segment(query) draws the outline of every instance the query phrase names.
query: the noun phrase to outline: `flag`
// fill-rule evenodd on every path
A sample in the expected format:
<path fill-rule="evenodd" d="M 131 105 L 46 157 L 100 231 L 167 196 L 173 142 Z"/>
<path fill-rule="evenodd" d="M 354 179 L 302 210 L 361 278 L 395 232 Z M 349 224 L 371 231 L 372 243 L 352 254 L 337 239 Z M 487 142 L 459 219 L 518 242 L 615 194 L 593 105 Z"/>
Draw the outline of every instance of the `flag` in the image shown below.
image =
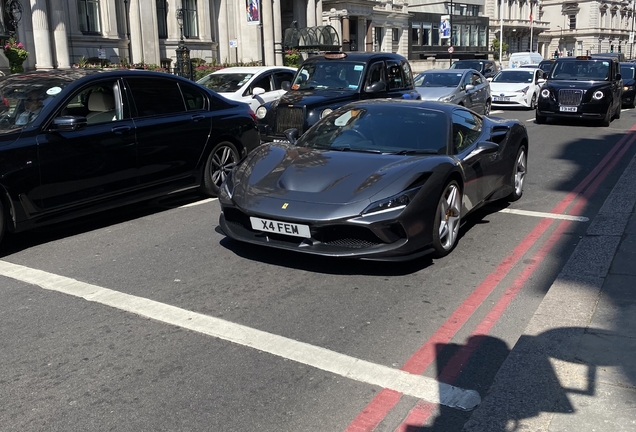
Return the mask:
<path fill-rule="evenodd" d="M 531 12 L 529 17 L 531 24 L 533 20 L 533 18 L 532 13 Z"/>

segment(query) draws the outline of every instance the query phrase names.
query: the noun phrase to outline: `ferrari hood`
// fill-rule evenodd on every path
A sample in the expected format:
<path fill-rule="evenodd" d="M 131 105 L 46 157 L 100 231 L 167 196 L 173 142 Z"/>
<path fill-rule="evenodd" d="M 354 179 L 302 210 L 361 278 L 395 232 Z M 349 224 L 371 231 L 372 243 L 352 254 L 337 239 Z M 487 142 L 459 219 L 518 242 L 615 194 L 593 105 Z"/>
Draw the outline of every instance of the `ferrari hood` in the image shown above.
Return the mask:
<path fill-rule="evenodd" d="M 249 159 L 238 168 L 234 175 L 234 199 L 240 206 L 242 201 L 258 197 L 279 198 L 286 201 L 306 202 L 341 205 L 370 200 L 377 194 L 395 182 L 400 181 L 405 184 L 395 186 L 401 188 L 408 186 L 416 166 L 424 158 L 434 158 L 438 156 L 408 156 L 364 153 L 349 151 L 319 150 L 277 143 L 262 145 L 256 150 Z"/>

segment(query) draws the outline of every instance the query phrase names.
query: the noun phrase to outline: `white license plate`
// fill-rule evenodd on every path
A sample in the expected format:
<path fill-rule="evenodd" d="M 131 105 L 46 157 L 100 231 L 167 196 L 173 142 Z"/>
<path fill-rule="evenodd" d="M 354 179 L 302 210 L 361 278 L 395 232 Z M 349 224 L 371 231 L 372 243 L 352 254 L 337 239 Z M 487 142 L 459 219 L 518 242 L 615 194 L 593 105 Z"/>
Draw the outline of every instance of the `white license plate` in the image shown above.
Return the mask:
<path fill-rule="evenodd" d="M 496 97 L 495 96 L 494 101 L 510 101 L 510 97 Z"/>
<path fill-rule="evenodd" d="M 578 108 L 577 107 L 565 106 L 561 106 L 560 109 L 561 112 L 577 112 Z"/>
<path fill-rule="evenodd" d="M 307 238 L 311 237 L 309 226 L 305 225 L 284 222 L 253 217 L 250 217 L 250 221 L 253 229 L 260 231 L 274 233 Z"/>

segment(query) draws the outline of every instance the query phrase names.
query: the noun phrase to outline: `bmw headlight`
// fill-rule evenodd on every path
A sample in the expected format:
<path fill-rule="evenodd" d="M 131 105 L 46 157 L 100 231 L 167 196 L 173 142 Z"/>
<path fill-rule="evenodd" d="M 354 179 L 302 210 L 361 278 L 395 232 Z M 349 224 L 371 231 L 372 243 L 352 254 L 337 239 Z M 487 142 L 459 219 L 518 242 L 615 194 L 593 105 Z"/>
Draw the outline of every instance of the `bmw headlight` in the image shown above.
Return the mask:
<path fill-rule="evenodd" d="M 451 102 L 455 97 L 455 95 L 453 94 L 439 98 L 438 100 L 442 102 Z"/>
<path fill-rule="evenodd" d="M 525 88 L 515 91 L 518 92 L 523 93 L 525 95 L 528 90 L 529 90 L 529 86 L 526 86 Z"/>
<path fill-rule="evenodd" d="M 325 117 L 330 114 L 333 110 L 329 108 L 325 108 L 321 113 L 320 117 L 321 119 Z"/>
<path fill-rule="evenodd" d="M 595 92 L 594 93 L 592 97 L 596 100 L 600 100 L 604 97 L 604 93 L 601 91 L 599 90 Z"/>
<path fill-rule="evenodd" d="M 549 98 L 550 97 L 550 93 L 549 89 L 542 89 L 541 92 L 541 97 L 545 98 Z"/>
<path fill-rule="evenodd" d="M 256 111 L 255 114 L 257 118 L 257 119 L 261 120 L 265 118 L 267 113 L 267 108 L 264 106 L 259 106 Z"/>
<path fill-rule="evenodd" d="M 407 190 L 388 198 L 370 204 L 362 213 L 364 215 L 403 208 L 407 206 L 415 196 L 421 187 L 422 186 Z"/>

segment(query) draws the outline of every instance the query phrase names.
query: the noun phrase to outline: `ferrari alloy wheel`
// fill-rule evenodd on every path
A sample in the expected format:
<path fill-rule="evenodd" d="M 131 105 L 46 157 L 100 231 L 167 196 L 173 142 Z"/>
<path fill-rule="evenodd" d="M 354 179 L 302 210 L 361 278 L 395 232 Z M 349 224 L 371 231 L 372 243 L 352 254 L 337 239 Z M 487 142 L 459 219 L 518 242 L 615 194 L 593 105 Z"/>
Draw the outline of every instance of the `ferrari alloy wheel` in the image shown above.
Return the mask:
<path fill-rule="evenodd" d="M 209 157 L 204 170 L 202 189 L 205 194 L 212 196 L 218 196 L 221 185 L 229 173 L 234 167 L 239 160 L 239 154 L 235 146 L 230 141 L 225 141 L 216 145 Z"/>
<path fill-rule="evenodd" d="M 511 183 L 513 190 L 507 198 L 507 200 L 511 202 L 519 200 L 522 196 L 527 170 L 527 155 L 525 146 L 521 146 L 518 151 L 515 162 L 512 168 Z"/>
<path fill-rule="evenodd" d="M 439 258 L 444 256 L 451 252 L 455 246 L 458 239 L 461 216 L 462 198 L 461 191 L 457 182 L 453 180 L 446 185 L 438 203 L 433 230 L 433 240 L 434 256 Z"/>

